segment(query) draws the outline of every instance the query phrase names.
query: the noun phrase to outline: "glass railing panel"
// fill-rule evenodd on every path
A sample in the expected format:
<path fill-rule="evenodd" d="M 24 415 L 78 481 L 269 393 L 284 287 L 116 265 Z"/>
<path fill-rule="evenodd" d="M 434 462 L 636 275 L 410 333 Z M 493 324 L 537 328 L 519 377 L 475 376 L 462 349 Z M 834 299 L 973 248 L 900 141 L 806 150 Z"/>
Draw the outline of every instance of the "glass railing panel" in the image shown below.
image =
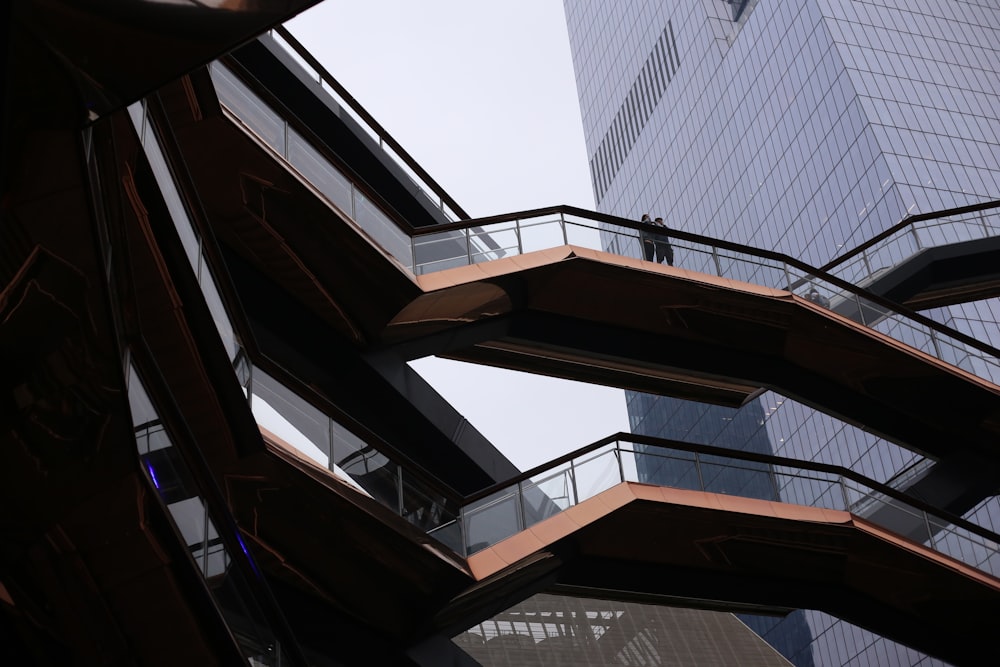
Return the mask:
<path fill-rule="evenodd" d="M 457 554 L 463 555 L 467 555 L 466 542 L 463 533 L 462 519 L 459 517 L 454 520 L 442 524 L 435 528 L 428 531 L 428 535 L 434 538 Z"/>
<path fill-rule="evenodd" d="M 610 223 L 599 222 L 601 249 L 610 253 L 638 259 L 643 257 L 638 230 Z"/>
<path fill-rule="evenodd" d="M 356 222 L 384 249 L 408 268 L 412 268 L 411 244 L 409 236 L 402 232 L 396 224 L 372 201 L 355 189 L 354 194 L 354 209 Z"/>
<path fill-rule="evenodd" d="M 841 493 L 838 481 L 817 473 L 805 473 L 799 469 L 776 465 L 773 469 L 775 484 L 779 490 L 779 499 L 783 502 L 808 506 L 816 505 L 818 499 L 828 496 L 832 488 L 836 488 L 841 497 L 838 509 L 844 509 L 843 493 Z"/>
<path fill-rule="evenodd" d="M 577 498 L 577 502 L 582 502 L 618 484 L 623 481 L 616 444 L 609 444 L 573 461 L 573 473 Z"/>
<path fill-rule="evenodd" d="M 484 549 L 522 530 L 519 489 L 514 485 L 489 496 L 466 507 L 463 511 L 465 525 L 468 554 Z"/>
<path fill-rule="evenodd" d="M 699 456 L 699 464 L 703 490 L 714 493 L 766 500 L 774 500 L 778 497 L 775 481 L 767 464 L 745 461 L 739 462 L 730 460 L 726 461 L 714 456 Z"/>
<path fill-rule="evenodd" d="M 223 344 L 231 361 L 234 361 L 239 350 L 239 344 L 231 321 L 223 303 L 215 280 L 201 251 L 201 239 L 192 222 L 156 135 L 155 130 L 146 113 L 142 102 L 129 106 L 129 115 L 136 129 L 145 153 L 175 229 L 185 249 L 185 253 L 197 279 Z"/>
<path fill-rule="evenodd" d="M 565 463 L 551 470 L 523 481 L 521 485 L 521 493 L 523 498 L 525 527 L 529 527 L 574 505 L 578 502 L 575 487 L 575 480 L 571 464 Z"/>
<path fill-rule="evenodd" d="M 470 228 L 467 231 L 471 264 L 499 259 L 520 254 L 520 236 L 516 221 L 511 221 Z"/>
<path fill-rule="evenodd" d="M 189 218 L 186 207 L 181 197 L 152 125 L 148 121 L 136 125 L 143 148 L 169 213 L 181 240 L 190 263 L 195 272 L 199 271 L 200 241 Z M 136 103 L 133 107 L 142 107 L 142 103 Z M 134 124 L 137 119 L 132 115 Z M 142 113 L 144 121 L 147 116 Z"/>
<path fill-rule="evenodd" d="M 466 230 L 454 230 L 418 236 L 413 239 L 414 271 L 417 275 L 469 265 L 471 251 Z"/>
<path fill-rule="evenodd" d="M 732 254 L 707 245 L 678 240 L 674 240 L 672 244 L 674 249 L 674 266 L 714 276 L 730 277 L 739 273 L 734 267 L 734 258 Z"/>
<path fill-rule="evenodd" d="M 601 243 L 602 232 L 613 233 L 611 229 L 605 230 L 594 221 L 578 216 L 564 215 L 566 238 L 567 243 L 575 246 L 597 250 L 604 250 L 605 246 Z M 626 228 L 617 228 L 619 233 Z M 631 236 L 635 237 L 634 231 Z"/>
<path fill-rule="evenodd" d="M 440 495 L 429 493 L 423 484 L 401 469 L 400 473 L 402 493 L 401 516 L 415 526 L 426 532 L 431 532 L 443 525 L 454 523 L 457 519 L 461 509 Z"/>
<path fill-rule="evenodd" d="M 734 280 L 783 289 L 787 289 L 796 279 L 805 276 L 797 276 L 790 273 L 789 267 L 773 260 L 754 258 L 743 253 L 721 248 L 711 250 L 708 254 L 713 260 L 710 264 L 707 260 L 701 264 L 702 271 Z M 687 268 L 687 262 L 679 259 L 674 263 Z"/>
<path fill-rule="evenodd" d="M 402 513 L 403 509 L 400 467 L 385 454 L 373 447 L 367 446 L 341 459 L 337 465 L 352 481 L 363 489 L 367 494 L 398 514 Z"/>
<path fill-rule="evenodd" d="M 519 220 L 522 253 L 526 253 L 565 245 L 567 240 L 561 216 L 556 214 Z"/>
<path fill-rule="evenodd" d="M 701 478 L 699 465 L 695 455 L 691 452 L 636 444 L 633 448 L 634 465 L 644 480 L 655 480 L 658 485 L 690 490 L 702 490 L 703 486 Z"/>
<path fill-rule="evenodd" d="M 230 361 L 234 362 L 240 350 L 240 346 L 233 326 L 214 279 L 203 256 L 201 262 L 202 268 L 199 283 L 203 294 L 221 340 L 227 352 Z"/>
<path fill-rule="evenodd" d="M 232 110 L 243 123 L 281 156 L 286 156 L 286 137 L 285 132 L 286 124 L 283 118 L 253 92 L 226 68 L 214 62 L 209 69 L 219 99 L 222 104 Z"/>
<path fill-rule="evenodd" d="M 327 416 L 259 368 L 253 366 L 250 386 L 251 390 L 250 401 L 251 410 L 258 424 L 297 449 L 324 467 L 329 466 L 331 436 L 330 431 L 330 422 Z"/>
<path fill-rule="evenodd" d="M 938 518 L 932 516 L 927 518 L 932 534 L 933 547 L 940 551 L 977 568 L 994 576 L 1000 576 L 1000 544 L 994 541 L 972 533 L 966 529 L 949 524 Z"/>
<path fill-rule="evenodd" d="M 288 128 L 288 151 L 287 158 L 290 164 L 327 198 L 334 205 L 349 217 L 354 218 L 352 187 L 351 182 L 302 136 L 293 129 Z"/>

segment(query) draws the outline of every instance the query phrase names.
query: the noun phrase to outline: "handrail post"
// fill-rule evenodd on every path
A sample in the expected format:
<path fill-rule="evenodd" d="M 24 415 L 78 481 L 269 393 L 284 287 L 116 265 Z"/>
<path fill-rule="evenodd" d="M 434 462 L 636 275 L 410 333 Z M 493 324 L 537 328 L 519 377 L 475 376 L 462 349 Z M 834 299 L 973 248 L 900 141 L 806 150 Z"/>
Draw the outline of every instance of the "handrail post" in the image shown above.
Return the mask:
<path fill-rule="evenodd" d="M 467 265 L 472 265 L 471 238 L 471 228 L 466 228 L 464 231 L 466 239 L 467 255 Z"/>
<path fill-rule="evenodd" d="M 466 516 L 465 511 L 465 506 L 464 506 L 458 508 L 458 538 L 462 543 L 462 555 L 468 558 L 469 556 L 469 532 L 465 525 Z"/>
<path fill-rule="evenodd" d="M 910 232 L 914 239 L 916 246 L 917 250 L 923 249 L 921 243 L 919 236 L 917 233 L 917 225 L 913 223 L 910 227 Z"/>
<path fill-rule="evenodd" d="M 522 236 L 521 231 L 521 224 L 520 218 L 514 220 L 514 229 L 517 241 L 518 255 L 524 255 Z"/>
<path fill-rule="evenodd" d="M 779 488 L 776 475 L 773 464 L 768 464 L 769 476 L 771 483 L 773 491 L 773 500 L 777 502 L 781 501 Z"/>
<path fill-rule="evenodd" d="M 845 481 L 843 475 L 838 475 L 838 479 L 839 485 L 841 489 L 844 506 L 844 510 L 849 512 L 851 511 L 851 507 L 849 502 L 847 489 Z"/>
<path fill-rule="evenodd" d="M 717 250 L 717 246 L 711 245 L 711 252 L 712 258 L 716 269 L 718 277 L 724 277 L 720 259 Z"/>
<path fill-rule="evenodd" d="M 519 522 L 518 528 L 519 532 L 525 530 L 527 525 L 524 501 L 524 497 L 523 482 L 518 482 L 516 491 L 518 498 L 518 504 L 519 514 L 518 518 Z"/>
<path fill-rule="evenodd" d="M 570 479 L 572 487 L 573 493 L 573 505 L 579 504 L 579 494 L 576 481 L 575 468 L 575 463 L 571 459 L 569 473 L 570 471 Z"/>
<path fill-rule="evenodd" d="M 934 355 L 937 359 L 944 360 L 941 350 L 939 342 L 934 330 L 932 328 L 929 332 L 929 336 L 932 347 L 934 351 Z M 956 364 L 957 367 L 957 361 Z"/>
<path fill-rule="evenodd" d="M 931 529 L 928 512 L 924 511 L 921 511 L 924 519 L 925 527 L 927 531 L 928 539 L 929 546 L 933 549 L 937 550 L 936 543 Z"/>
<path fill-rule="evenodd" d="M 403 473 L 402 468 L 397 466 L 396 481 L 398 503 L 397 501 L 397 513 L 400 517 L 404 517 L 404 504 Z"/>
<path fill-rule="evenodd" d="M 699 488 L 702 492 L 706 490 L 700 464 L 700 457 L 698 453 L 695 453 L 694 458 L 695 466 L 698 479 L 699 483 Z"/>
<path fill-rule="evenodd" d="M 623 484 L 626 480 L 622 458 L 623 458 L 623 453 L 621 447 L 621 441 L 616 439 L 615 444 L 615 451 L 618 464 L 619 472 L 620 476 L 620 480 Z"/>
<path fill-rule="evenodd" d="M 564 245 L 568 245 L 568 235 L 566 227 L 566 223 L 563 212 L 560 212 L 559 217 L 564 243 Z"/>

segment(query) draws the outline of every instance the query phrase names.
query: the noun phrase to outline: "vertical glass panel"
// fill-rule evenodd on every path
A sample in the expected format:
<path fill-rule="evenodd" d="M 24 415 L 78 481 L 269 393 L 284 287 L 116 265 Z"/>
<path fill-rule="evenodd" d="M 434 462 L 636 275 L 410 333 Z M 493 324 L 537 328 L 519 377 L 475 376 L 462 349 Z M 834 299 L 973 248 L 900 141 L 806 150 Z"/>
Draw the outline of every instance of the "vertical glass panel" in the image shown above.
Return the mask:
<path fill-rule="evenodd" d="M 414 271 L 417 275 L 461 266 L 469 265 L 470 246 L 464 230 L 456 230 L 415 237 L 413 249 L 415 262 Z"/>
<path fill-rule="evenodd" d="M 558 215 L 531 218 L 519 221 L 522 249 L 524 253 L 565 245 L 566 238 L 561 220 Z"/>
<path fill-rule="evenodd" d="M 702 490 L 701 479 L 695 457 L 693 453 L 672 449 L 636 444 L 634 458 L 639 480 L 649 483 L 683 489 L 694 490 Z"/>
<path fill-rule="evenodd" d="M 573 461 L 573 472 L 578 502 L 581 502 L 610 488 L 623 481 L 615 444 L 610 444 Z"/>
<path fill-rule="evenodd" d="M 285 133 L 285 123 L 283 119 L 227 69 L 217 63 L 212 63 L 210 70 L 211 76 L 221 103 L 226 107 L 252 131 L 280 155 L 286 156 Z"/>
<path fill-rule="evenodd" d="M 769 465 L 747 461 L 729 460 L 713 456 L 700 456 L 699 460 L 704 490 L 711 492 L 767 500 L 776 499 L 776 490 Z"/>
<path fill-rule="evenodd" d="M 202 260 L 202 270 L 200 278 L 200 283 L 202 291 L 216 327 L 230 360 L 235 361 L 239 347 L 234 330 L 212 274 L 206 262 Z"/>
<path fill-rule="evenodd" d="M 129 116 L 137 133 L 141 140 L 144 135 L 144 126 L 146 117 L 145 110 L 145 101 L 138 101 L 128 106 L 127 109 Z"/>
<path fill-rule="evenodd" d="M 334 465 L 345 473 L 351 480 L 372 497 L 395 512 L 402 513 L 403 509 L 400 493 L 400 468 L 385 455 L 336 424 L 338 431 L 338 437 L 334 439 L 337 444 L 349 443 L 345 449 L 350 451 L 341 457 L 340 453 L 341 447 L 335 446 L 335 456 Z M 419 501 L 411 509 L 416 512 Z"/>
<path fill-rule="evenodd" d="M 200 256 L 200 241 L 188 216 L 187 210 L 174 181 L 173 177 L 151 125 L 146 123 L 143 143 L 146 155 L 171 217 L 183 244 L 190 263 L 196 274 L 198 273 Z"/>
<path fill-rule="evenodd" d="M 352 183 L 299 134 L 294 129 L 288 128 L 288 161 L 297 170 L 331 202 L 347 215 L 353 219 L 354 215 L 352 203 Z"/>
<path fill-rule="evenodd" d="M 461 555 L 468 555 L 463 538 L 461 520 L 457 518 L 456 519 L 442 524 L 427 533 L 443 544 L 454 552 Z"/>
<path fill-rule="evenodd" d="M 294 447 L 325 467 L 329 465 L 330 444 L 329 419 L 319 410 L 302 399 L 257 367 L 252 368 L 251 397 L 251 409 L 258 424 L 278 439 Z"/>
<path fill-rule="evenodd" d="M 412 265 L 410 239 L 398 226 L 369 199 L 355 189 L 354 194 L 355 221 L 385 250 L 409 269 Z"/>
<path fill-rule="evenodd" d="M 575 482 L 568 462 L 522 483 L 522 493 L 524 504 L 525 528 L 529 527 L 576 504 Z"/>
<path fill-rule="evenodd" d="M 507 222 L 480 227 L 476 227 L 468 230 L 471 259 L 472 263 L 476 263 L 498 259 L 508 256 L 519 254 L 519 237 L 515 222 Z"/>
<path fill-rule="evenodd" d="M 572 245 L 599 250 L 603 250 L 600 230 L 597 222 L 581 218 L 568 216 L 564 216 L 567 242 Z"/>
<path fill-rule="evenodd" d="M 488 547 L 520 531 L 521 526 L 517 487 L 515 486 L 496 493 L 469 506 L 464 511 L 466 530 L 466 538 L 469 555 Z"/>
<path fill-rule="evenodd" d="M 454 523 L 458 516 L 458 508 L 442 496 L 429 493 L 425 486 L 401 469 L 402 489 L 403 494 L 402 503 L 402 516 L 425 532 L 430 532 L 442 525 Z"/>

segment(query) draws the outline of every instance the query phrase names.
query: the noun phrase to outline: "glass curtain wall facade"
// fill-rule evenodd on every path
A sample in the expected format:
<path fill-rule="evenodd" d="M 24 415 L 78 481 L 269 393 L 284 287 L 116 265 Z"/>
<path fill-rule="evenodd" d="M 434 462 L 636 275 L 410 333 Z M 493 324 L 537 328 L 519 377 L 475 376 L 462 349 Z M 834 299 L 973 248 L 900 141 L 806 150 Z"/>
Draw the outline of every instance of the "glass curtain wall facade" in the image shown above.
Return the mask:
<path fill-rule="evenodd" d="M 687 0 L 616 3 L 566 0 L 565 7 L 595 196 L 600 211 L 638 220 L 643 213 L 662 215 L 669 227 L 775 250 L 820 267 L 910 215 L 995 200 L 1000 196 L 1000 7 L 996 2 L 868 0 Z M 901 486 L 926 464 L 922 456 L 770 391 L 738 410 L 626 392 L 632 432 L 844 465 L 878 480 Z M 747 619 L 764 637 L 797 664 L 932 664 L 930 659 L 826 615 L 806 610 L 782 619 Z M 1000 305 L 993 299 L 933 309 L 924 314 L 997 346 Z M 964 516 L 995 530 L 1000 524 L 1000 506 L 990 497 Z M 650 481 L 658 481 L 670 471 L 644 471 Z M 675 248 L 675 266 L 684 267 L 683 248 Z M 860 285 L 868 276 L 841 276 Z"/>

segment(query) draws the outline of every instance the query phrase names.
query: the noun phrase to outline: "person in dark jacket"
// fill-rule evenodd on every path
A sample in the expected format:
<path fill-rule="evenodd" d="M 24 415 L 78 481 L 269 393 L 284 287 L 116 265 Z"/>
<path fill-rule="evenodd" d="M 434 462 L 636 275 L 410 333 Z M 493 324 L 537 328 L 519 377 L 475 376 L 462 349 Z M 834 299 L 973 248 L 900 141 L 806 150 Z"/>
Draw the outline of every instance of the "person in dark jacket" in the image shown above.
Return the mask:
<path fill-rule="evenodd" d="M 667 265 L 673 266 L 674 256 L 673 248 L 665 232 L 666 228 L 662 217 L 657 217 L 654 222 L 654 226 L 661 228 L 664 231 L 658 231 L 653 234 L 653 242 L 655 253 L 655 261 L 662 263 L 666 261 Z"/>
<path fill-rule="evenodd" d="M 641 218 L 640 223 L 649 228 L 643 229 L 640 233 L 640 237 L 644 255 L 645 261 L 654 261 L 655 245 L 654 236 L 655 232 L 652 229 L 653 223 L 648 213 L 644 213 Z"/>

